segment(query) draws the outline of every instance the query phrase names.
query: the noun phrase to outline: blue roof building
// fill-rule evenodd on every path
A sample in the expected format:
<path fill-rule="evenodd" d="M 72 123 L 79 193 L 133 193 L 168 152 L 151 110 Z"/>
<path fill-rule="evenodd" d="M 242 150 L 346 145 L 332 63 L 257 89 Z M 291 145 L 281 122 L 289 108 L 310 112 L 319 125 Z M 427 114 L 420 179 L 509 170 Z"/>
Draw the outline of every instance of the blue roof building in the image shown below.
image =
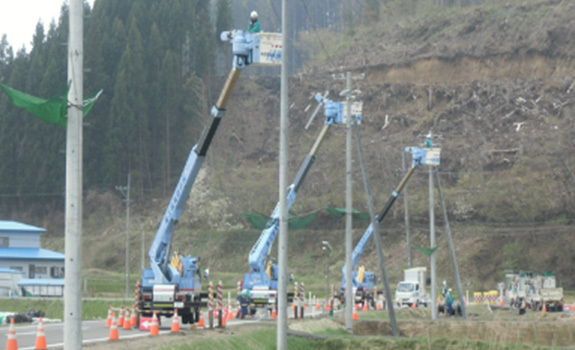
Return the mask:
<path fill-rule="evenodd" d="M 60 253 L 40 248 L 40 235 L 45 232 L 45 229 L 13 221 L 4 221 L 0 220 L 0 271 L 4 271 L 8 270 L 21 272 L 21 278 L 26 279 L 38 279 L 42 280 L 51 279 L 61 279 L 64 275 L 65 254 Z M 63 283 L 63 279 L 59 282 Z"/>

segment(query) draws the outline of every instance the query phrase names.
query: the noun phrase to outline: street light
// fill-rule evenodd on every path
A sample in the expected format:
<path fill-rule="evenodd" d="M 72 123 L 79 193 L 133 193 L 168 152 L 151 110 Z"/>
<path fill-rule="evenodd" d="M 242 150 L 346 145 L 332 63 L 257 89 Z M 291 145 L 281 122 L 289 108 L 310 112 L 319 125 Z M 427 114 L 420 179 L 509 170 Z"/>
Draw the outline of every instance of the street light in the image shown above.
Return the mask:
<path fill-rule="evenodd" d="M 322 250 L 326 251 L 326 298 L 325 307 L 324 309 L 327 313 L 327 309 L 329 298 L 329 257 L 332 250 L 332 248 L 328 241 L 322 241 Z"/>

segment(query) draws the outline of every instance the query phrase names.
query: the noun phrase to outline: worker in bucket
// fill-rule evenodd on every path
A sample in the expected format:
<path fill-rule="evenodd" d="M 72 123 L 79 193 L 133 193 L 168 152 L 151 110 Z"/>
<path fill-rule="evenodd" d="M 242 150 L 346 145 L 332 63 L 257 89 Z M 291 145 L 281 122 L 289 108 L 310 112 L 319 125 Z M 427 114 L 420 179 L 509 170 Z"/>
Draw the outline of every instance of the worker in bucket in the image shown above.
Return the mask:
<path fill-rule="evenodd" d="M 447 309 L 446 311 L 449 316 L 453 315 L 454 314 L 453 305 L 454 299 L 452 294 L 452 290 L 450 287 L 447 292 L 447 294 L 445 298 L 445 301 Z"/>
<path fill-rule="evenodd" d="M 249 33 L 257 33 L 261 32 L 261 27 L 260 23 L 258 19 L 258 15 L 256 11 L 252 11 L 250 17 L 250 23 L 246 32 Z"/>

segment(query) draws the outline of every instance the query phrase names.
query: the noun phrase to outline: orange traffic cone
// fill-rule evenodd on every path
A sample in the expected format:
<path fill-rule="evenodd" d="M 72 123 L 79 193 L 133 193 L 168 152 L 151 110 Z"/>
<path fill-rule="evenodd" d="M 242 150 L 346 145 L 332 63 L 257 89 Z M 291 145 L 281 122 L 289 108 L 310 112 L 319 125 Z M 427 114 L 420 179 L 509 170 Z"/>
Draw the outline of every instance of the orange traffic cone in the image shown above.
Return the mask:
<path fill-rule="evenodd" d="M 12 316 L 10 323 L 10 324 L 7 343 L 6 348 L 6 350 L 18 350 L 18 346 L 17 342 L 16 335 L 14 328 L 14 319 Z"/>
<path fill-rule="evenodd" d="M 352 320 L 358 320 L 357 308 L 354 308 L 353 311 Z"/>
<path fill-rule="evenodd" d="M 107 320 L 106 323 L 106 327 L 109 328 L 111 327 L 112 321 L 112 306 L 110 305 L 108 312 Z"/>
<path fill-rule="evenodd" d="M 417 307 L 416 303 L 412 303 L 411 306 L 412 308 L 416 308 Z"/>
<path fill-rule="evenodd" d="M 383 308 L 381 301 L 380 299 L 377 304 L 377 308 L 378 310 L 382 310 Z"/>
<path fill-rule="evenodd" d="M 150 336 L 155 336 L 159 335 L 159 326 L 157 316 L 157 314 L 155 310 L 153 314 L 152 324 L 150 328 Z"/>
<path fill-rule="evenodd" d="M 123 306 L 121 306 L 119 316 L 117 323 L 117 325 L 118 327 L 122 327 L 124 322 L 124 310 Z"/>
<path fill-rule="evenodd" d="M 179 316 L 178 315 L 177 309 L 175 309 L 175 313 L 174 313 L 172 322 L 171 331 L 173 333 L 179 332 L 180 330 Z"/>
<path fill-rule="evenodd" d="M 131 326 L 137 328 L 138 326 L 137 316 L 135 308 L 135 304 L 134 307 L 132 310 L 132 312 L 130 322 Z"/>
<path fill-rule="evenodd" d="M 200 313 L 200 318 L 197 324 L 197 327 L 205 327 L 204 319 L 203 318 L 203 314 L 201 310 Z"/>
<path fill-rule="evenodd" d="M 233 320 L 233 310 L 231 305 L 230 303 L 228 308 L 227 319 L 229 320 Z"/>
<path fill-rule="evenodd" d="M 47 349 L 47 345 L 44 331 L 43 326 L 43 320 L 41 316 L 39 319 L 37 335 L 35 346 L 35 350 L 45 350 Z"/>
<path fill-rule="evenodd" d="M 128 319 L 129 310 L 130 309 L 126 308 L 125 313 L 126 316 L 123 323 L 123 330 L 131 330 L 131 323 L 129 317 Z"/>
<path fill-rule="evenodd" d="M 115 341 L 119 340 L 119 335 L 117 327 L 115 312 L 112 315 L 112 322 L 109 335 L 109 340 L 111 341 Z"/>
<path fill-rule="evenodd" d="M 363 310 L 366 311 L 368 311 L 368 305 L 367 301 L 365 302 L 364 303 Z"/>
<path fill-rule="evenodd" d="M 222 317 L 222 320 L 221 327 L 225 327 L 226 325 L 226 321 L 227 317 Z"/>
<path fill-rule="evenodd" d="M 545 303 L 543 303 L 542 310 L 543 313 L 546 313 L 547 311 Z"/>
<path fill-rule="evenodd" d="M 272 311 L 271 316 L 272 319 L 276 319 L 277 317 L 277 312 L 276 308 L 275 303 L 274 303 Z"/>
<path fill-rule="evenodd" d="M 499 304 L 500 307 L 503 307 L 504 303 L 503 305 L 503 300 L 501 297 Z"/>

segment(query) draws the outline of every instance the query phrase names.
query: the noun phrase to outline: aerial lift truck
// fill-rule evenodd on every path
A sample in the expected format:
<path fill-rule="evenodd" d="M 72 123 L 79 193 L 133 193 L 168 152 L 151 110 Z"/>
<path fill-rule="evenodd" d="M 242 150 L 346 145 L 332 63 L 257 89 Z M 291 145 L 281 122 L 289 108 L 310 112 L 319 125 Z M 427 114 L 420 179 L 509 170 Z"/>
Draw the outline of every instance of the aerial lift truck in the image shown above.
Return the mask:
<path fill-rule="evenodd" d="M 363 267 L 358 268 L 357 263 L 373 235 L 373 228 L 371 223 L 354 249 L 352 255 L 352 284 L 355 291 L 355 301 L 362 304 L 367 303 L 372 306 L 376 305 L 374 299 L 378 296 L 374 293 L 377 282 L 374 272 L 365 271 Z M 380 213 L 376 217 L 377 222 L 381 223 L 398 197 L 407 182 L 417 167 L 422 164 L 425 164 L 426 154 L 427 150 L 414 147 L 410 147 L 405 150 L 412 153 L 412 166 L 402 179 L 398 187 L 392 193 L 384 207 Z M 342 278 L 339 296 L 340 300 L 344 300 L 346 280 L 346 266 L 344 265 L 342 269 Z"/>
<path fill-rule="evenodd" d="M 254 313 L 256 308 L 270 308 L 276 301 L 278 286 L 278 268 L 270 257 L 272 246 L 279 231 L 279 201 L 259 238 L 250 252 L 249 257 L 250 272 L 244 275 L 242 290 L 249 291 L 250 301 L 250 312 Z M 299 190 L 316 158 L 316 153 L 330 127 L 335 124 L 341 124 L 344 120 L 343 107 L 341 103 L 331 101 L 318 93 L 315 98 L 319 103 L 324 105 L 325 122 L 310 152 L 306 156 L 289 188 L 287 196 L 287 209 L 291 209 Z M 361 114 L 353 116 L 360 122 Z M 293 294 L 288 294 L 288 301 L 293 298 Z"/>
<path fill-rule="evenodd" d="M 137 311 L 140 316 L 149 317 L 155 312 L 171 318 L 176 308 L 183 324 L 194 323 L 200 319 L 200 307 L 206 306 L 208 295 L 202 291 L 200 265 L 200 257 L 181 256 L 176 250 L 171 252 L 172 238 L 174 230 L 219 125 L 226 112 L 226 106 L 242 69 L 248 65 L 261 65 L 268 66 L 281 64 L 281 34 L 269 33 L 248 34 L 238 30 L 233 32 L 224 32 L 221 36 L 222 41 L 232 41 L 233 66 L 215 106 L 212 107 L 208 122 L 203 131 L 198 142 L 192 149 L 148 253 L 151 268 L 143 269 L 142 276 L 136 287 Z"/>

